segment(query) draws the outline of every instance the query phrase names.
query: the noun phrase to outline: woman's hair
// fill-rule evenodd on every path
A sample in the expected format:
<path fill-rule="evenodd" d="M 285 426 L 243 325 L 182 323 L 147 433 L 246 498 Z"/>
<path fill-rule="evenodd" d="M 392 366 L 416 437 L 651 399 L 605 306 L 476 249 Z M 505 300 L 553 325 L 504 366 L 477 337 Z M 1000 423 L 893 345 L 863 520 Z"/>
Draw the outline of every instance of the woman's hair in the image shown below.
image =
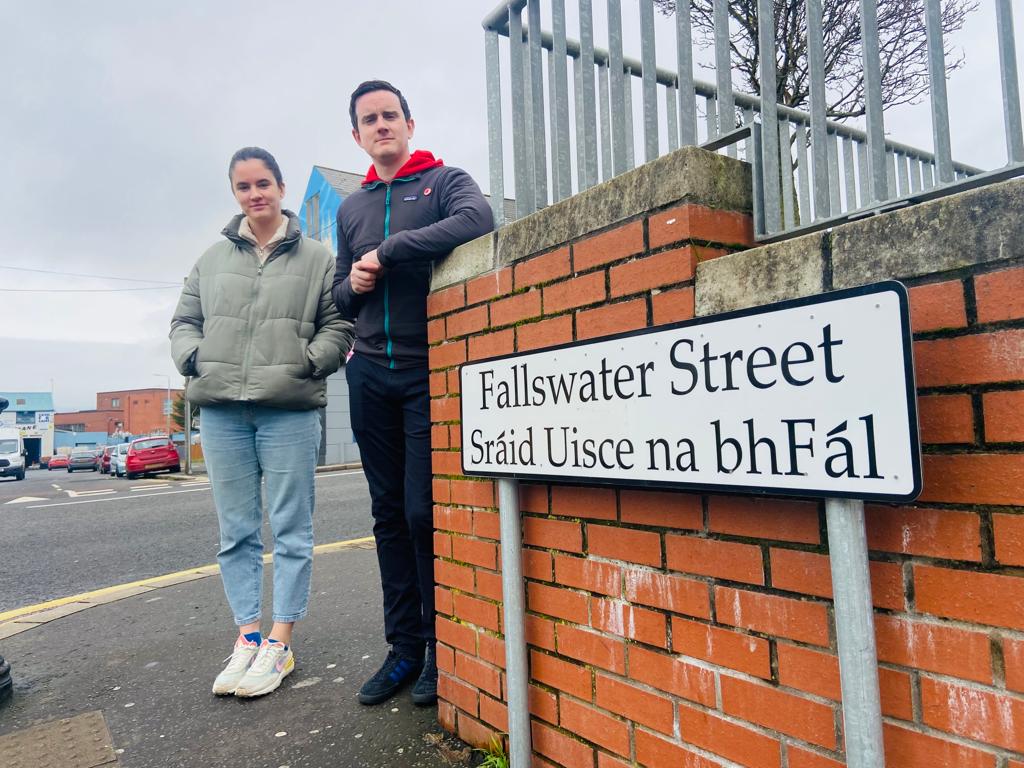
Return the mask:
<path fill-rule="evenodd" d="M 252 159 L 261 160 L 272 173 L 279 187 L 283 185 L 283 177 L 279 165 L 273 156 L 266 150 L 259 147 L 252 146 L 250 147 L 244 147 L 235 152 L 232 157 L 229 166 L 229 181 L 235 165 L 239 162 Z"/>

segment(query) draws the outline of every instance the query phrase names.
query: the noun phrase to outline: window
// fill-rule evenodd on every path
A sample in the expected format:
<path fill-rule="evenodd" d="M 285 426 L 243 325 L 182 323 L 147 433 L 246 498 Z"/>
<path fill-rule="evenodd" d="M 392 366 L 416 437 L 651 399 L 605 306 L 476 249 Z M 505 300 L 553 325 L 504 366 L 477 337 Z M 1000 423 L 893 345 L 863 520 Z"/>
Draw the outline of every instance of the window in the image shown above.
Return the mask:
<path fill-rule="evenodd" d="M 167 446 L 171 443 L 165 438 L 155 438 L 151 439 L 138 440 L 132 443 L 135 450 L 145 450 Z"/>
<path fill-rule="evenodd" d="M 36 420 L 35 412 L 31 411 L 18 411 L 16 414 L 16 424 L 21 425 L 34 425 Z"/>
<path fill-rule="evenodd" d="M 120 399 L 118 398 L 112 398 L 111 403 L 111 408 L 120 408 Z"/>
<path fill-rule="evenodd" d="M 320 240 L 319 193 L 315 193 L 307 202 L 306 219 L 307 234 L 310 238 Z"/>

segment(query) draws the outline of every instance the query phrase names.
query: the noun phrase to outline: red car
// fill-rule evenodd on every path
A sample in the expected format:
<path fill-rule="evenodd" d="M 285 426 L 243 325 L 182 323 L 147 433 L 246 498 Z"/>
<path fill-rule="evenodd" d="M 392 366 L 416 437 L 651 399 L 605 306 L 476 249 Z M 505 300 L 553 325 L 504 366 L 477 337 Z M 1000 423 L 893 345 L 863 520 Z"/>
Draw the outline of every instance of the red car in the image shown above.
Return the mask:
<path fill-rule="evenodd" d="M 103 450 L 100 469 L 102 474 L 109 474 L 111 471 L 111 466 L 112 452 L 116 449 L 116 445 L 107 445 Z"/>
<path fill-rule="evenodd" d="M 69 465 L 69 457 L 66 455 L 60 454 L 56 454 L 51 456 L 48 462 L 47 467 L 49 471 L 56 469 L 67 469 Z"/>
<path fill-rule="evenodd" d="M 180 473 L 180 461 L 178 453 L 172 441 L 167 436 L 152 436 L 152 437 L 136 439 L 130 445 L 125 460 L 127 478 L 131 479 L 153 472 L 166 470 L 172 473 Z"/>

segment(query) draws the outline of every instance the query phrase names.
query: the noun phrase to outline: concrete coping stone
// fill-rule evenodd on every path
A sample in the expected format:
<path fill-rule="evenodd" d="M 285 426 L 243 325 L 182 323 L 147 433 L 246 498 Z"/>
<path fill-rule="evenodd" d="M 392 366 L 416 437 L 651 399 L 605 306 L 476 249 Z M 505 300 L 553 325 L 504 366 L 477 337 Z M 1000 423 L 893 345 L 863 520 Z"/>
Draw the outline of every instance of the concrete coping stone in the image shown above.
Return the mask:
<path fill-rule="evenodd" d="M 619 222 L 677 203 L 694 203 L 712 208 L 749 213 L 752 209 L 751 166 L 735 159 L 693 146 L 682 148 L 518 220 L 506 224 L 498 230 L 457 248 L 434 268 L 431 291 L 456 284 L 600 230 Z"/>

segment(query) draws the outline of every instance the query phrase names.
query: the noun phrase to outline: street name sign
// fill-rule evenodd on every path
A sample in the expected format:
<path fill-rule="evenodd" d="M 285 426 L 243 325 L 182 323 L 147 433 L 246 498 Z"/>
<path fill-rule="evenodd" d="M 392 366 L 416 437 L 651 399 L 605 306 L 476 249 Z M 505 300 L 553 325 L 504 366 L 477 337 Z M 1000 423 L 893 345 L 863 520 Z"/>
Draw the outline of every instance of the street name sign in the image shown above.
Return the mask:
<path fill-rule="evenodd" d="M 462 466 L 466 475 L 802 496 L 907 501 L 921 493 L 921 469 L 907 291 L 901 283 L 889 281 L 599 339 L 465 364 L 461 368 Z"/>

